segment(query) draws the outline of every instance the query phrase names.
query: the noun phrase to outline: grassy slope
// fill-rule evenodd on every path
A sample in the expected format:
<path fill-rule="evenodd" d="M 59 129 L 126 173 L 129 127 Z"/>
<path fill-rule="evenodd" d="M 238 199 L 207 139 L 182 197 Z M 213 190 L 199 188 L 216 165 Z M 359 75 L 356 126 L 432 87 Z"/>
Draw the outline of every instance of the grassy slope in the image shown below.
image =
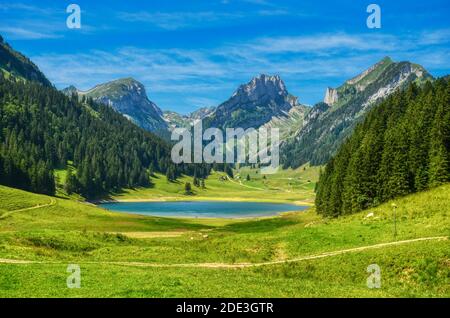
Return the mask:
<path fill-rule="evenodd" d="M 0 200 L 0 214 L 15 210 L 18 210 L 32 207 L 34 206 L 47 204 L 51 201 L 49 197 L 22 191 L 2 186 L 0 186 L 0 191 L 2 200 Z"/>
<path fill-rule="evenodd" d="M 291 213 L 272 218 L 241 220 L 183 220 L 111 213 L 90 205 L 57 198 L 56 204 L 36 209 L 12 213 L 0 220 L 0 258 L 56 262 L 40 264 L 0 264 L 0 296 L 8 297 L 23 296 L 66 296 L 70 297 L 117 296 L 151 297 L 261 296 L 293 297 L 314 296 L 427 296 L 450 297 L 450 248 L 448 241 L 428 241 L 345 254 L 321 259 L 243 269 L 203 268 L 157 268 L 111 265 L 100 262 L 119 261 L 134 261 L 163 264 L 190 263 L 227 263 L 258 262 L 287 259 L 330 251 L 394 241 L 391 207 L 389 203 L 366 212 L 331 220 L 323 219 L 315 214 L 313 208 L 305 213 Z M 438 188 L 394 201 L 398 206 L 398 240 L 422 237 L 450 235 L 449 210 L 450 184 Z M 0 186 L 0 209 L 9 211 L 24 207 L 16 202 L 32 202 L 36 204 L 49 204 L 50 198 Z M 366 287 L 367 265 L 377 263 L 382 268 L 382 289 L 372 291 Z M 82 289 L 68 289 L 65 284 L 67 276 L 66 269 L 69 263 L 80 264 L 82 269 Z M 373 212 L 375 217 L 365 218 L 368 212 Z"/>
<path fill-rule="evenodd" d="M 193 183 L 192 177 L 185 176 L 179 179 L 175 182 L 167 182 L 166 177 L 158 174 L 151 180 L 155 185 L 151 188 L 125 189 L 123 192 L 112 195 L 112 199 L 119 200 L 203 200 L 207 199 L 212 200 L 240 200 L 286 202 L 306 201 L 312 203 L 314 199 L 313 189 L 319 173 L 319 167 L 310 167 L 306 165 L 294 170 L 282 170 L 276 174 L 266 175 L 266 179 L 263 179 L 258 169 L 243 168 L 236 171 L 234 180 L 224 180 L 220 178 L 226 175 L 221 172 L 215 172 L 206 179 L 206 189 L 193 187 L 194 195 L 188 196 L 184 194 L 184 184 L 187 182 Z M 247 173 L 251 176 L 251 181 L 246 181 Z"/>

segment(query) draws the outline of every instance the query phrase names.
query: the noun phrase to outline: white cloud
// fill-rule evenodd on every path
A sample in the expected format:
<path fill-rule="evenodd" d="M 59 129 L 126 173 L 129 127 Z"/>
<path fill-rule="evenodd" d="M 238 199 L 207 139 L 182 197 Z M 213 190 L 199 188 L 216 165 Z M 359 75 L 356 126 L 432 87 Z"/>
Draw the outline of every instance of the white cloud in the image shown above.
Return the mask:
<path fill-rule="evenodd" d="M 194 105 L 198 107 L 198 108 L 205 107 L 215 106 L 222 102 L 222 101 L 215 99 L 203 97 L 188 97 L 187 100 L 191 105 Z"/>
<path fill-rule="evenodd" d="M 167 30 L 174 30 L 182 28 L 197 26 L 200 24 L 228 20 L 243 18 L 245 16 L 240 13 L 221 13 L 209 11 L 199 12 L 155 12 L 157 13 L 142 11 L 140 12 L 122 12 L 118 14 L 119 18 L 125 21 L 134 22 L 142 22 L 153 25 L 159 28 Z"/>
<path fill-rule="evenodd" d="M 419 38 L 419 43 L 423 45 L 429 45 L 440 44 L 449 43 L 450 41 L 450 29 L 439 29 L 441 30 L 436 30 L 427 32 L 423 32 Z"/>
<path fill-rule="evenodd" d="M 253 52 L 278 53 L 294 53 L 309 52 L 318 54 L 323 51 L 328 51 L 332 49 L 345 50 L 356 50 L 360 51 L 371 50 L 378 50 L 391 51 L 397 48 L 399 39 L 390 35 L 353 35 L 342 33 L 335 33 L 331 34 L 320 34 L 304 36 L 274 37 L 266 38 L 262 38 L 252 42 L 247 45 L 247 49 Z"/>
<path fill-rule="evenodd" d="M 258 10 L 243 12 L 219 12 L 215 11 L 183 12 L 150 12 L 146 11 L 130 12 L 121 12 L 117 14 L 118 18 L 124 21 L 131 22 L 137 22 L 155 26 L 155 27 L 166 30 L 175 30 L 187 28 L 197 28 L 215 24 L 224 24 L 233 21 L 247 19 L 251 17 L 267 17 L 271 16 L 298 15 L 298 13 L 280 8 L 273 10 Z"/>
<path fill-rule="evenodd" d="M 243 2 L 247 2 L 247 3 L 259 5 L 266 6 L 275 6 L 277 5 L 266 0 L 242 0 Z"/>
<path fill-rule="evenodd" d="M 16 40 L 19 39 L 29 39 L 33 40 L 40 39 L 56 38 L 60 37 L 59 35 L 51 32 L 45 32 L 32 31 L 31 29 L 27 29 L 18 27 L 0 26 L 0 32 L 5 33 L 8 39 Z"/>
<path fill-rule="evenodd" d="M 62 38 L 69 32 L 75 32 L 67 28 L 66 19 L 68 15 L 65 10 L 65 6 L 55 7 L 43 7 L 20 3 L 2 3 L 0 6 L 0 32 L 4 33 L 7 40 L 32 40 L 47 39 Z M 99 29 L 105 30 L 109 28 L 104 26 L 96 27 L 82 23 L 82 28 L 75 31 L 84 34 L 91 33 Z M 83 15 L 88 14 L 83 11 Z"/>
<path fill-rule="evenodd" d="M 2 3 L 0 7 L 0 11 L 8 11 L 15 10 L 26 11 L 30 12 L 34 14 L 49 14 L 54 13 L 54 10 L 50 8 L 45 8 L 43 7 L 30 5 L 22 3 Z"/>

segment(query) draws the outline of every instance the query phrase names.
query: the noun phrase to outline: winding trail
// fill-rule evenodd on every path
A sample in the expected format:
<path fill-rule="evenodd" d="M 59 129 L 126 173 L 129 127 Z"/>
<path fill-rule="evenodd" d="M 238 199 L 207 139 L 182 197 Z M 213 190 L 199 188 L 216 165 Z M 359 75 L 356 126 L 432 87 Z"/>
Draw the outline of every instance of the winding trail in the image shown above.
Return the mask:
<path fill-rule="evenodd" d="M 78 262 L 81 264 L 118 265 L 123 266 L 146 267 L 171 268 L 218 268 L 229 269 L 246 268 L 281 264 L 298 262 L 323 258 L 349 253 L 358 252 L 373 249 L 377 249 L 386 247 L 406 244 L 415 242 L 426 241 L 434 241 L 448 240 L 448 236 L 440 236 L 436 237 L 427 237 L 377 244 L 359 247 L 328 252 L 307 256 L 289 259 L 255 263 L 240 263 L 236 264 L 218 263 L 191 263 L 169 264 L 138 262 L 106 261 Z M 0 264 L 67 264 L 68 262 L 64 262 L 58 261 L 57 262 L 47 261 L 49 262 L 41 261 L 6 259 L 0 258 Z"/>
<path fill-rule="evenodd" d="M 50 202 L 47 204 L 38 205 L 31 207 L 15 210 L 9 211 L 0 216 L 0 220 L 14 213 L 26 211 L 38 209 L 51 206 L 56 205 L 57 202 L 55 198 L 50 198 Z"/>

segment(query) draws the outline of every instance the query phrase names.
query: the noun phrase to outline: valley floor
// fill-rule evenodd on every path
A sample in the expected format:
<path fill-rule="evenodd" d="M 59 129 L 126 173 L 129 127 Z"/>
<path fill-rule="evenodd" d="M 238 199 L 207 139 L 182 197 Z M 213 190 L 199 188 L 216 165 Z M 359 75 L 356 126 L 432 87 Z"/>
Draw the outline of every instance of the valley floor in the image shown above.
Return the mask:
<path fill-rule="evenodd" d="M 156 173 L 152 179 L 153 186 L 148 188 L 125 189 L 119 193 L 113 194 L 107 199 L 113 201 L 177 201 L 181 200 L 198 201 L 210 200 L 225 201 L 241 201 L 290 203 L 302 205 L 313 205 L 314 199 L 314 188 L 319 176 L 320 167 L 312 167 L 307 164 L 297 169 L 281 170 L 275 174 L 261 175 L 259 169 L 253 169 L 246 167 L 236 170 L 232 179 L 223 172 L 213 172 L 205 181 L 205 188 L 193 186 L 193 177 L 184 176 L 173 182 L 168 182 L 165 176 Z M 193 195 L 186 195 L 184 188 L 186 182 L 191 183 L 193 190 Z M 247 181 L 247 174 L 251 178 Z"/>
<path fill-rule="evenodd" d="M 0 297 L 450 297 L 450 283 L 450 184 L 397 200 L 397 236 L 394 238 L 391 202 L 367 211 L 334 219 L 325 219 L 315 213 L 314 208 L 300 213 L 286 213 L 280 216 L 256 219 L 175 219 L 113 213 L 85 203 L 33 194 L 5 187 L 0 188 Z M 79 265 L 81 270 L 81 288 L 69 289 L 66 284 L 69 264 Z M 375 263 L 381 268 L 381 288 L 367 288 L 368 267 Z"/>

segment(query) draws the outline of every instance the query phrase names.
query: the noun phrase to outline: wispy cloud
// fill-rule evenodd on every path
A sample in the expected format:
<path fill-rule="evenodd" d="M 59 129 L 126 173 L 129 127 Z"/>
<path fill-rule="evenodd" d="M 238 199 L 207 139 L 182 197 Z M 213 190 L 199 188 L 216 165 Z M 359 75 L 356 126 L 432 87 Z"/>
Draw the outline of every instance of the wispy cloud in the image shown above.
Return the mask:
<path fill-rule="evenodd" d="M 57 38 L 61 36 L 57 34 L 50 32 L 43 32 L 33 31 L 30 29 L 28 29 L 17 27 L 0 26 L 0 32 L 1 32 L 7 35 L 8 39 L 16 40 L 17 39 L 30 39 L 35 40 L 40 39 Z"/>
<path fill-rule="evenodd" d="M 289 36 L 262 38 L 255 41 L 251 42 L 246 45 L 247 49 L 253 52 L 278 53 L 295 53 L 308 52 L 318 54 L 324 52 L 330 52 L 331 49 L 364 51 L 369 50 L 378 50 L 391 51 L 399 48 L 397 46 L 401 39 L 391 35 L 372 35 L 370 34 L 360 35 L 341 33 L 333 33 L 331 34 L 319 34 L 304 36 Z"/>
<path fill-rule="evenodd" d="M 175 12 L 165 13 L 161 12 L 153 13 L 142 11 L 144 12 L 122 12 L 118 14 L 119 18 L 125 21 L 136 22 L 142 22 L 153 25 L 166 30 L 174 30 L 191 26 L 196 26 L 200 23 L 210 23 L 210 22 L 241 18 L 242 16 L 238 14 L 217 13 L 208 11 L 209 12 Z"/>
<path fill-rule="evenodd" d="M 252 4 L 260 5 L 265 6 L 276 6 L 276 4 L 271 2 L 267 0 L 242 0 L 242 2 L 246 2 Z"/>
<path fill-rule="evenodd" d="M 28 40 L 55 39 L 64 37 L 69 30 L 66 25 L 67 14 L 64 5 L 55 7 L 42 6 L 38 6 L 21 3 L 2 3 L 0 6 L 0 31 L 5 35 L 8 40 Z M 76 31 L 85 34 L 91 33 L 99 28 L 83 23 L 82 28 Z M 82 11 L 83 15 L 86 14 Z"/>
<path fill-rule="evenodd" d="M 145 11 L 131 12 L 118 12 L 117 17 L 123 21 L 144 23 L 148 25 L 152 25 L 158 28 L 166 30 L 174 30 L 186 28 L 199 28 L 214 24 L 222 24 L 245 19 L 251 17 L 277 16 L 288 15 L 294 15 L 295 13 L 282 9 L 278 9 L 274 10 L 257 10 L 244 13 L 239 11 L 235 12 L 200 11 L 198 12 L 149 12 Z"/>
<path fill-rule="evenodd" d="M 59 12 L 52 8 L 15 2 L 7 2 L 1 4 L 0 9 L 1 18 L 0 21 L 0 32 L 4 33 L 9 40 L 22 40 L 26 39 L 33 40 L 56 38 L 61 37 L 60 31 L 64 24 L 57 20 L 54 16 Z"/>
<path fill-rule="evenodd" d="M 98 83 L 122 77 L 132 76 L 148 84 L 151 92 L 183 92 L 220 90 L 221 86 L 218 81 L 211 81 L 212 77 L 222 78 L 226 71 L 219 63 L 214 63 L 202 52 L 172 49 L 164 50 L 150 50 L 131 47 L 125 47 L 113 52 L 94 50 L 86 53 L 78 54 L 53 54 L 33 57 L 33 59 L 59 87 L 75 83 L 79 88 L 86 89 Z M 59 70 L 58 65 L 64 65 L 64 73 Z"/>
<path fill-rule="evenodd" d="M 8 11 L 17 10 L 30 12 L 34 14 L 49 14 L 54 13 L 54 10 L 49 8 L 21 3 L 13 2 L 9 2 L 11 3 L 2 3 L 0 7 L 0 11 Z"/>
<path fill-rule="evenodd" d="M 413 37 L 387 35 L 358 34 L 354 35 L 343 33 L 285 37 L 260 38 L 242 42 L 231 43 L 208 49 L 145 49 L 133 47 L 124 47 L 109 51 L 94 50 L 78 54 L 55 54 L 34 56 L 33 59 L 57 86 L 62 87 L 73 84 L 82 89 L 87 89 L 97 84 L 118 78 L 132 76 L 146 84 L 150 98 L 155 97 L 156 102 L 171 103 L 167 96 L 176 96 L 180 105 L 205 106 L 218 103 L 231 94 L 239 84 L 260 73 L 279 74 L 287 82 L 292 93 L 302 96 L 302 90 L 317 91 L 317 87 L 310 86 L 315 82 L 325 85 L 338 84 L 342 81 L 357 74 L 386 55 L 393 55 L 394 59 L 405 59 L 420 63 L 431 69 L 446 68 L 450 65 L 450 52 L 440 45 L 448 40 L 441 36 L 429 36 L 433 32 L 425 32 Z M 170 108 L 174 105 L 160 104 L 165 108 Z M 436 34 L 444 34 L 443 30 L 435 30 Z M 65 71 L 60 71 L 63 64 Z"/>
<path fill-rule="evenodd" d="M 450 29 L 439 29 L 441 30 L 436 30 L 422 33 L 419 39 L 419 43 L 422 45 L 428 45 L 441 44 L 450 43 Z"/>

